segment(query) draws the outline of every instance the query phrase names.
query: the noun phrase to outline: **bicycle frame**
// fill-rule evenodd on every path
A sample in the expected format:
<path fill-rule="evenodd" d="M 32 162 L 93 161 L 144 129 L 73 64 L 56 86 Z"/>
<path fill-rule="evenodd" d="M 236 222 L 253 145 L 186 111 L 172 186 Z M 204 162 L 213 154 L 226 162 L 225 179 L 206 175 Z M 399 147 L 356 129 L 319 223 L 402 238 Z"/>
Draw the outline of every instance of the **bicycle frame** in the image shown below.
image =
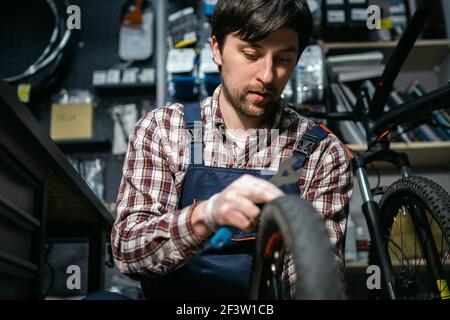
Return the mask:
<path fill-rule="evenodd" d="M 400 173 L 403 178 L 409 177 L 412 173 L 409 161 L 406 155 L 389 149 L 389 140 L 385 139 L 389 130 L 400 124 L 419 119 L 429 114 L 434 110 L 442 108 L 442 104 L 448 105 L 450 98 L 450 84 L 430 92 L 411 102 L 406 103 L 387 113 L 382 112 L 392 85 L 417 38 L 425 21 L 437 0 L 422 1 L 389 60 L 383 73 L 377 83 L 375 92 L 372 101 L 366 91 L 361 91 L 355 109 L 355 114 L 365 125 L 368 149 L 363 154 L 355 153 L 353 161 L 354 171 L 356 175 L 363 199 L 362 210 L 366 220 L 370 234 L 373 247 L 381 270 L 383 281 L 390 299 L 396 299 L 396 286 L 392 264 L 382 230 L 381 219 L 382 214 L 373 198 L 372 190 L 368 180 L 367 165 L 374 161 L 385 161 L 394 165 Z M 432 238 L 431 230 L 427 221 L 423 219 L 423 210 L 417 209 L 412 215 L 419 226 L 418 230 L 420 243 L 423 247 L 425 257 L 436 280 L 443 275 L 435 248 L 428 247 L 429 243 L 428 239 Z"/>
<path fill-rule="evenodd" d="M 377 136 L 387 129 L 390 129 L 399 125 L 420 119 L 428 115 L 433 111 L 441 108 L 450 106 L 450 84 L 427 93 L 410 102 L 403 104 L 397 108 L 390 111 L 380 116 L 378 120 L 372 125 L 371 129 L 373 136 Z"/>
<path fill-rule="evenodd" d="M 383 109 L 386 103 L 388 95 L 392 87 L 395 80 L 415 42 L 432 9 L 438 0 L 427 0 L 421 2 L 393 52 L 382 74 L 377 83 L 372 102 L 372 107 L 368 115 L 370 119 L 374 121 L 383 114 Z"/>
<path fill-rule="evenodd" d="M 364 88 L 358 92 L 358 99 L 352 112 L 304 112 L 305 116 L 320 118 L 325 118 L 335 120 L 352 120 L 362 122 L 365 128 L 367 140 L 368 147 L 384 137 L 384 132 L 398 125 L 412 121 L 428 115 L 433 111 L 441 108 L 450 106 L 450 81 L 447 85 L 425 94 L 411 102 L 405 103 L 388 112 L 383 111 L 388 96 L 395 80 L 418 36 L 427 18 L 433 7 L 438 0 L 429 0 L 421 2 L 415 13 L 398 43 L 375 87 L 375 91 L 372 100 Z"/>
<path fill-rule="evenodd" d="M 426 1 L 422 1 L 416 11 L 389 59 L 383 72 L 376 84 L 374 94 L 371 100 L 365 90 L 360 90 L 355 108 L 354 114 L 357 119 L 362 122 L 366 130 L 366 134 L 368 146 L 375 142 L 384 131 L 403 123 L 409 122 L 413 119 L 429 114 L 434 110 L 442 108 L 441 104 L 449 104 L 450 99 L 450 84 L 425 94 L 414 101 L 401 105 L 387 113 L 383 111 L 387 101 L 387 98 L 399 73 L 425 22 L 431 11 L 438 0 L 430 0 Z"/>
<path fill-rule="evenodd" d="M 367 165 L 375 161 L 385 161 L 393 164 L 404 178 L 411 176 L 412 172 L 407 155 L 393 151 L 389 148 L 390 142 L 387 138 L 389 131 L 398 125 L 420 119 L 428 115 L 434 110 L 450 105 L 450 83 L 445 86 L 425 94 L 415 100 L 397 107 L 389 112 L 384 112 L 383 110 L 394 82 L 433 7 L 438 0 L 421 1 L 421 2 L 409 24 L 396 47 L 376 85 L 374 96 L 371 100 L 366 90 L 361 90 L 353 112 L 336 113 L 309 112 L 308 116 L 338 120 L 348 120 L 361 121 L 365 127 L 368 149 L 362 153 L 354 153 L 353 166 L 363 199 L 362 210 L 367 223 L 373 248 L 381 270 L 383 281 L 390 299 L 396 299 L 396 286 L 393 269 L 383 232 L 381 221 L 382 214 L 379 210 L 378 205 L 373 199 L 373 193 L 368 179 Z M 424 254 L 433 275 L 436 279 L 443 275 L 443 271 L 439 264 L 439 258 L 427 240 L 432 236 L 428 222 L 423 220 L 423 212 L 416 210 L 411 217 L 419 224 L 418 232 L 420 242 L 424 248 Z"/>

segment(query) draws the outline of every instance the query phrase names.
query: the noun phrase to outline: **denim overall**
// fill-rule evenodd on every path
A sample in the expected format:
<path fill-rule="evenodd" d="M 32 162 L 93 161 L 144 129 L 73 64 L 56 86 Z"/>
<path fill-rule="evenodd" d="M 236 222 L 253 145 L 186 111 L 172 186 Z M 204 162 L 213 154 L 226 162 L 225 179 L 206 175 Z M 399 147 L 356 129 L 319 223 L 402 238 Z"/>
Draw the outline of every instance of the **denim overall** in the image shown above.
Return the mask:
<path fill-rule="evenodd" d="M 249 292 L 253 257 L 255 250 L 255 243 L 256 233 L 245 234 L 236 228 L 236 232 L 232 239 L 220 249 L 215 249 L 210 246 L 209 242 L 183 266 L 166 275 L 159 277 L 156 286 L 152 285 L 151 292 L 147 292 L 151 288 L 142 286 L 147 298 L 216 299 L 247 299 Z M 261 175 L 259 170 L 205 166 L 203 162 L 203 156 L 201 164 L 197 164 L 193 161 L 195 141 L 191 141 L 191 161 L 183 183 L 183 189 L 178 208 L 183 208 L 192 204 L 194 200 L 198 201 L 205 200 L 224 189 L 232 182 L 245 174 L 250 174 L 268 180 L 272 179 L 271 175 Z M 305 162 L 306 158 L 328 134 L 328 133 L 318 126 L 314 126 L 301 139 L 306 142 L 307 149 L 293 151 L 293 157 L 298 159 L 295 164 L 294 170 L 300 169 Z M 188 130 L 193 130 L 195 121 L 201 121 L 201 110 L 199 104 L 185 105 L 184 116 L 185 122 Z M 298 182 L 293 184 L 280 187 L 285 193 L 300 195 L 300 186 Z M 203 144 L 201 150 L 203 155 Z"/>

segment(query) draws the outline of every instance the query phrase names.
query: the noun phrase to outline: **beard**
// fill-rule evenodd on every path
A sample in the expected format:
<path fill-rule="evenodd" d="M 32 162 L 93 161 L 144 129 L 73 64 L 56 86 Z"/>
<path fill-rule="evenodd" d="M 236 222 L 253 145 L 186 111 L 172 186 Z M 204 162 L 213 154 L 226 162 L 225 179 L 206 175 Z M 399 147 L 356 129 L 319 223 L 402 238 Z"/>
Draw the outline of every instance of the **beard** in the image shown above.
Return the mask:
<path fill-rule="evenodd" d="M 225 97 L 230 103 L 234 109 L 244 116 L 250 118 L 261 118 L 266 119 L 275 112 L 279 99 L 275 100 L 275 89 L 261 86 L 257 87 L 253 86 L 246 86 L 241 89 L 230 89 L 222 79 L 222 89 Z M 250 92 L 268 92 L 269 94 L 261 101 L 256 101 L 249 96 Z"/>

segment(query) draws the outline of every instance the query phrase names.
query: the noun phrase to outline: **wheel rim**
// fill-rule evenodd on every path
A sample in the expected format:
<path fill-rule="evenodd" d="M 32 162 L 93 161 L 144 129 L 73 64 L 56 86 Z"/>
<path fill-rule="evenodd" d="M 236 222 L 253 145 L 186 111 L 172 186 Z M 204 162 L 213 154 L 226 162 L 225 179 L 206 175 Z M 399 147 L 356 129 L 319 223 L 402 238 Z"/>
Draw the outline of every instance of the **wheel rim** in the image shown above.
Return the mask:
<path fill-rule="evenodd" d="M 264 253 L 261 268 L 261 277 L 259 281 L 259 299 L 268 299 L 275 300 L 282 299 L 283 295 L 280 289 L 282 287 L 281 280 L 281 275 L 283 267 L 283 263 L 285 254 L 284 245 L 284 240 L 281 231 L 274 229 L 267 233 L 267 238 L 265 242 Z"/>
<path fill-rule="evenodd" d="M 429 271 L 427 262 L 424 256 L 421 244 L 415 229 L 412 214 L 412 210 L 416 207 L 422 209 L 430 226 L 441 264 L 444 269 L 444 273 L 448 275 L 450 268 L 450 259 L 449 240 L 442 228 L 426 206 L 416 199 L 409 197 L 404 197 L 400 202 L 402 205 L 392 209 L 391 225 L 386 236 L 389 255 L 393 266 L 397 292 L 399 298 L 440 299 L 445 298 L 449 298 L 448 291 L 448 283 L 443 279 L 436 284 Z M 438 288 L 439 292 L 435 289 Z"/>

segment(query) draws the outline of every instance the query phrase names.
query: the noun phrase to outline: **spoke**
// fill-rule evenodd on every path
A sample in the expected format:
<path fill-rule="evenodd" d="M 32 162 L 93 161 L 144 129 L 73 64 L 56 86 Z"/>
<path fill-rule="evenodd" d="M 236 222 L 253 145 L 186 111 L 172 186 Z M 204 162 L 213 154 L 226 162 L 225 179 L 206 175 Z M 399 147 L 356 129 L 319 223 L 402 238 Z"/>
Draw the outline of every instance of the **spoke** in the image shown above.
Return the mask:
<path fill-rule="evenodd" d="M 278 300 L 279 299 L 278 290 L 278 282 L 276 278 L 276 273 L 274 273 L 272 278 L 273 294 L 273 298 L 274 300 Z"/>
<path fill-rule="evenodd" d="M 415 260 L 417 264 L 416 269 L 413 276 L 415 283 L 419 284 L 424 288 L 427 293 L 427 297 L 430 298 L 430 294 L 432 293 L 432 290 L 430 290 L 430 281 L 426 281 L 426 282 L 425 286 L 421 284 L 418 280 L 418 274 L 420 269 L 422 265 L 422 261 L 426 261 L 422 259 L 424 259 L 424 253 L 422 248 L 421 245 L 419 246 L 421 254 L 420 253 L 420 257 L 417 261 L 417 247 L 418 249 L 417 242 L 418 244 L 417 238 L 417 234 L 415 228 L 415 223 L 414 225 L 414 242 L 415 246 L 414 259 Z M 412 212 L 410 211 L 415 209 L 410 206 L 412 206 L 416 205 L 414 203 L 410 203 L 409 206 L 409 212 Z"/>
<path fill-rule="evenodd" d="M 450 249 L 447 249 L 447 253 L 445 254 L 444 259 L 442 264 L 445 265 L 446 262 L 448 257 L 449 257 L 450 251 Z"/>
<path fill-rule="evenodd" d="M 404 249 L 403 236 L 403 232 L 402 223 L 403 217 L 405 213 L 405 209 L 403 205 L 402 208 L 402 210 L 400 214 L 400 240 L 401 244 L 400 244 L 403 249 Z M 402 266 L 404 261 L 403 256 L 402 257 Z"/>
<path fill-rule="evenodd" d="M 420 258 L 415 271 L 414 274 L 414 279 L 417 280 L 417 276 L 419 271 L 419 269 L 421 265 L 421 264 L 424 254 L 422 250 L 421 253 Z"/>
<path fill-rule="evenodd" d="M 398 250 L 401 254 L 403 258 L 404 256 L 405 258 L 406 254 L 402 249 L 396 242 L 391 239 L 387 237 L 386 237 L 389 243 L 390 241 Z M 413 273 L 413 268 L 411 264 L 409 259 L 406 259 L 407 263 L 406 264 L 409 268 L 410 272 Z M 392 253 L 400 260 L 398 261 L 402 260 L 397 257 L 399 257 L 396 253 L 395 255 L 395 251 Z"/>
<path fill-rule="evenodd" d="M 439 255 L 441 258 L 442 260 L 444 253 L 444 232 L 441 232 L 441 244 L 440 248 Z M 445 261 L 442 261 L 442 265 L 444 265 Z"/>
<path fill-rule="evenodd" d="M 445 268 L 445 262 L 446 262 L 449 253 L 448 249 L 444 256 L 444 248 L 446 244 L 445 238 L 444 237 L 444 233 L 436 221 L 436 224 L 440 231 L 441 236 L 440 237 L 440 249 L 438 252 L 442 267 Z M 434 240 L 436 244 L 435 238 L 435 234 L 433 232 L 433 223 L 435 223 L 435 220 L 431 213 L 428 213 L 429 217 L 429 221 L 428 222 L 430 226 L 430 228 L 432 232 L 433 242 Z M 446 282 L 445 281 L 446 285 L 440 289 L 438 287 L 439 291 L 439 298 L 441 297 L 441 293 L 445 291 L 447 289 L 448 283 Z M 444 276 L 445 274 L 445 269 L 444 270 Z M 444 280 L 446 280 L 445 277 Z M 432 281 L 434 280 L 433 278 Z"/>
<path fill-rule="evenodd" d="M 444 271 L 444 275 L 445 273 L 445 264 L 450 252 L 450 250 L 447 248 L 446 254 L 444 256 L 444 244 L 446 243 L 444 239 L 444 232 L 441 232 L 441 250 L 440 255 L 443 256 L 442 267 L 443 265 Z M 442 287 L 440 291 L 440 296 L 444 291 L 448 290 L 448 283 L 446 280 L 446 278 L 444 278 L 446 286 Z"/>
<path fill-rule="evenodd" d="M 414 277 L 415 281 L 417 279 L 417 275 L 420 267 L 422 263 L 422 260 L 424 256 L 423 250 L 420 246 L 421 252 L 420 257 L 417 263 L 417 266 L 415 272 Z M 414 232 L 414 239 L 415 245 L 418 241 L 417 240 L 417 234 L 415 229 Z M 414 254 L 414 258 L 417 262 L 416 256 L 417 258 L 417 252 L 415 252 Z M 409 212 L 411 212 L 411 209 L 414 209 L 412 208 L 410 208 Z M 416 244 L 415 247 L 416 248 L 417 248 Z M 413 203 L 412 205 L 414 205 Z"/>
<path fill-rule="evenodd" d="M 417 257 L 417 242 L 415 238 L 414 241 L 414 257 Z M 416 234 L 415 231 L 414 229 L 414 234 Z"/>
<path fill-rule="evenodd" d="M 433 227 L 434 219 L 431 213 L 429 211 L 428 213 L 429 217 L 428 222 L 432 235 L 432 241 L 434 241 Z M 428 298 L 430 298 L 433 291 L 433 290 L 431 287 L 429 291 L 428 289 Z M 431 282 L 433 281 L 432 277 L 430 275 L 431 281 Z M 426 219 L 428 218 L 426 217 L 425 217 Z"/>

